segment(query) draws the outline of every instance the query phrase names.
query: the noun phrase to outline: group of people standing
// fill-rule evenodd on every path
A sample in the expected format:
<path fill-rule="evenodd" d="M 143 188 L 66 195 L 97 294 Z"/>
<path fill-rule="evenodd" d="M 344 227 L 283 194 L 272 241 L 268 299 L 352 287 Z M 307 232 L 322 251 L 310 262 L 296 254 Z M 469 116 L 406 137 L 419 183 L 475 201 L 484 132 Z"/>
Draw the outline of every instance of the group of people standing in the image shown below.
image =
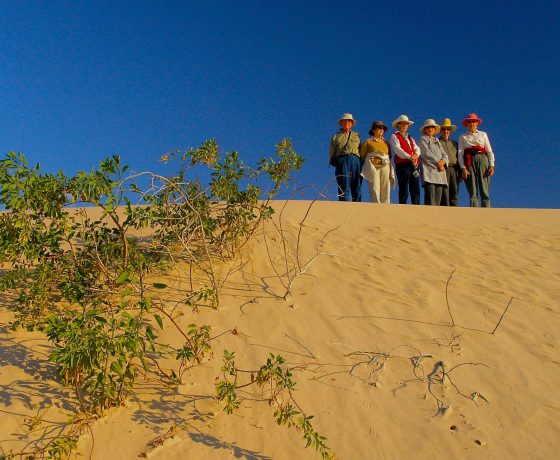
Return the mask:
<path fill-rule="evenodd" d="M 489 184 L 494 171 L 494 155 L 487 134 L 477 128 L 483 121 L 474 113 L 469 114 L 461 124 L 468 129 L 457 141 L 451 139 L 451 135 L 458 127 L 445 117 L 440 125 L 433 119 L 427 119 L 420 130 L 422 134 L 418 144 L 407 131 L 414 122 L 402 114 L 391 123 L 395 130 L 388 141 L 383 137 L 389 128 L 381 121 L 374 121 L 369 132 L 370 137 L 362 144 L 358 133 L 352 130 L 356 122 L 351 113 L 344 113 L 339 120 L 340 129 L 330 140 L 329 165 L 334 166 L 338 189 L 339 201 L 361 201 L 362 178 L 366 179 L 371 202 L 390 203 L 390 190 L 397 180 L 399 204 L 407 204 L 409 196 L 413 205 L 420 205 L 420 181 L 424 189 L 424 205 L 458 206 L 459 183 L 464 180 L 469 194 L 471 207 L 479 207 L 479 201 L 482 207 L 490 207 Z"/>

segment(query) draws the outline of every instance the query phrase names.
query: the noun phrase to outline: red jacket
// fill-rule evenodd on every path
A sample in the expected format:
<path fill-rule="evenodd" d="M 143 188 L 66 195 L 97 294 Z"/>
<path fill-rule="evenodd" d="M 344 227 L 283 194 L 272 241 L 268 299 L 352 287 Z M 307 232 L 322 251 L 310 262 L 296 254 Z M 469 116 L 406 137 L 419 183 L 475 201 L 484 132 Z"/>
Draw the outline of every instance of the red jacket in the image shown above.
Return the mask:
<path fill-rule="evenodd" d="M 410 143 L 405 139 L 406 138 L 399 133 L 401 132 L 396 132 L 395 135 L 399 141 L 401 147 L 405 152 L 411 156 L 415 155 L 415 144 L 414 140 L 412 136 L 408 136 Z M 401 163 L 405 163 L 410 162 L 410 160 L 401 158 L 395 154 L 395 164 Z"/>

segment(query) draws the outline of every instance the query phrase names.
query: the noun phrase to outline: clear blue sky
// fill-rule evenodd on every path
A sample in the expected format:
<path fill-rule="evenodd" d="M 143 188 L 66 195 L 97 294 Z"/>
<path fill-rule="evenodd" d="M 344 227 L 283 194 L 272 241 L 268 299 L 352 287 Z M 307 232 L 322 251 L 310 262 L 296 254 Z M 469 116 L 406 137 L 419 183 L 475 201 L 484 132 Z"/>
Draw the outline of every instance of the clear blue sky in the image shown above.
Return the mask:
<path fill-rule="evenodd" d="M 168 150 L 199 145 L 204 139 L 215 138 L 225 150 L 238 150 L 249 162 L 273 152 L 276 141 L 290 136 L 296 150 L 306 158 L 303 172 L 296 177 L 298 184 L 311 184 L 334 196 L 333 168 L 327 168 L 328 144 L 342 112 L 352 112 L 358 121 L 356 129 L 364 140 L 374 118 L 389 123 L 403 112 L 418 123 L 410 131 L 416 138 L 423 119 L 450 117 L 456 125 L 471 111 L 483 118 L 481 129 L 488 133 L 496 155 L 496 172 L 490 189 L 494 207 L 560 208 L 559 159 L 560 77 L 560 2 L 556 0 L 527 2 L 476 0 L 466 2 L 380 1 L 101 1 L 1 1 L 0 25 L 0 152 L 21 151 L 48 171 L 63 169 L 68 173 L 90 168 L 109 154 L 119 154 L 136 170 L 150 169 L 165 172 L 158 158 Z M 467 204 L 467 193 L 462 183 L 460 204 Z"/>

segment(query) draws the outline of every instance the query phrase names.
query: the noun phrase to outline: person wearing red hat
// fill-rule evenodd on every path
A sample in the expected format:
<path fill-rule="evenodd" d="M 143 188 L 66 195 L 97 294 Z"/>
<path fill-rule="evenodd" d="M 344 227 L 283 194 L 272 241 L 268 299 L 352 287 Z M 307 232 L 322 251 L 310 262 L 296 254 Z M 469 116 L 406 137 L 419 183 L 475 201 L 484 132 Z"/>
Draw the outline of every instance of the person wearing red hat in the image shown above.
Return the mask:
<path fill-rule="evenodd" d="M 481 207 L 491 207 L 489 192 L 490 177 L 494 174 L 495 169 L 494 167 L 495 159 L 493 151 L 486 133 L 478 130 L 478 126 L 482 124 L 482 120 L 474 113 L 470 113 L 461 124 L 467 128 L 467 132 L 460 136 L 458 146 L 458 161 L 462 171 L 462 176 L 465 182 L 470 198 L 470 207 L 479 207 L 478 195 L 480 195 Z"/>

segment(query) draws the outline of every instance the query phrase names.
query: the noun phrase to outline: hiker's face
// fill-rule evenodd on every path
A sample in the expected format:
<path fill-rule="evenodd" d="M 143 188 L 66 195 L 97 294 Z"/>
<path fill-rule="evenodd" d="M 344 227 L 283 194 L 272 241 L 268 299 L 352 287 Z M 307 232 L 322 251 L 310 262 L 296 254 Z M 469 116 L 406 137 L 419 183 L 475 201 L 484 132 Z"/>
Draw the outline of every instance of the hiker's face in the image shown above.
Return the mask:
<path fill-rule="evenodd" d="M 343 132 L 347 132 L 352 128 L 353 124 L 352 120 L 340 120 L 339 123 Z"/>
<path fill-rule="evenodd" d="M 408 130 L 409 124 L 410 123 L 404 122 L 399 122 L 397 125 L 398 130 L 402 133 L 406 132 Z"/>

